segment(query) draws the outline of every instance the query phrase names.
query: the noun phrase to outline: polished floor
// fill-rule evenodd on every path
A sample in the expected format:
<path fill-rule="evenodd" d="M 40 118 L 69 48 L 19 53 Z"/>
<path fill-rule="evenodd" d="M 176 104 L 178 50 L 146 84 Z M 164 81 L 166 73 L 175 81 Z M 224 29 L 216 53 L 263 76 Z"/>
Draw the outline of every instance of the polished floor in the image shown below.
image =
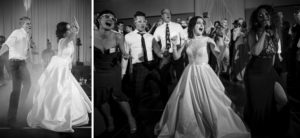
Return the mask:
<path fill-rule="evenodd" d="M 89 126 L 84 126 L 86 127 L 82 127 L 74 128 L 75 133 L 59 133 L 43 129 L 34 129 L 26 127 L 25 127 L 21 129 L 13 129 L 6 127 L 0 127 L 0 137 L 3 138 L 91 138 L 91 127 Z"/>
<path fill-rule="evenodd" d="M 24 104 L 19 104 L 18 113 L 18 122 L 21 126 L 21 128 L 19 129 L 13 129 L 8 127 L 6 119 L 8 109 L 9 101 L 9 97 L 12 89 L 12 85 L 11 80 L 7 75 L 5 80 L 0 82 L 1 83 L 0 88 L 0 138 L 91 138 L 92 135 L 91 114 L 89 114 L 90 118 L 90 121 L 88 125 L 77 127 L 74 128 L 75 133 L 60 133 L 47 130 L 43 129 L 37 129 L 29 128 L 27 125 L 26 120 L 27 114 L 30 108 L 31 103 L 30 102 L 32 99 L 32 90 L 34 89 L 35 85 L 37 82 L 37 80 L 41 73 L 43 68 L 41 67 L 36 67 L 38 66 L 31 67 L 29 66 L 30 73 L 32 82 L 32 89 L 29 93 L 28 98 L 25 102 L 23 99 L 25 99 L 21 92 L 20 101 L 20 103 L 26 103 Z M 91 94 L 91 88 L 89 84 L 83 86 L 83 88 L 87 93 L 90 98 Z"/>
<path fill-rule="evenodd" d="M 129 126 L 125 116 L 119 107 L 112 99 L 110 103 L 115 125 L 115 129 L 113 132 L 109 132 L 105 131 L 105 121 L 102 116 L 98 109 L 94 110 L 98 113 L 95 113 L 95 126 L 94 133 L 96 138 L 155 138 L 154 131 L 155 124 L 159 121 L 161 115 L 164 107 L 160 99 L 159 90 L 154 84 L 151 89 L 152 89 L 151 94 L 147 95 L 147 96 L 139 107 L 139 114 L 134 114 L 137 119 L 138 129 L 137 133 L 133 134 L 129 134 Z M 289 109 L 289 114 L 287 117 L 289 121 L 287 130 L 284 134 L 284 137 L 289 138 L 299 138 L 300 136 L 300 95 L 299 97 L 300 87 L 298 86 L 288 87 Z M 233 83 L 225 80 L 221 80 L 226 88 L 226 92 L 227 96 L 231 99 L 234 105 L 233 107 L 240 117 L 243 118 L 243 110 L 246 99 L 246 94 L 245 89 L 243 83 Z M 174 87 L 174 83 L 170 88 Z"/>

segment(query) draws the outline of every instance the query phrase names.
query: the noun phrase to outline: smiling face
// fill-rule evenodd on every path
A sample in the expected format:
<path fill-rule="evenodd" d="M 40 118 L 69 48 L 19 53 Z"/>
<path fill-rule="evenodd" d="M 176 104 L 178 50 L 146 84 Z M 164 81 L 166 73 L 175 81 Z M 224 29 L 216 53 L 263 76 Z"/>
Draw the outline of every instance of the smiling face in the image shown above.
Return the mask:
<path fill-rule="evenodd" d="M 159 26 L 163 24 L 163 20 L 160 18 L 157 23 L 157 26 Z"/>
<path fill-rule="evenodd" d="M 221 23 L 221 26 L 224 28 L 228 28 L 228 21 L 225 19 L 223 19 Z"/>
<path fill-rule="evenodd" d="M 114 28 L 114 24 L 115 24 L 117 19 L 114 17 L 115 16 L 109 13 L 105 14 L 102 14 L 98 20 L 98 21 L 100 24 L 100 26 L 107 30 L 112 30 Z"/>
<path fill-rule="evenodd" d="M 124 29 L 124 24 L 123 23 L 119 23 L 117 27 L 118 27 L 118 30 L 123 31 Z"/>
<path fill-rule="evenodd" d="M 28 19 L 26 19 L 23 21 L 22 28 L 24 28 L 26 32 L 30 32 L 31 30 L 32 25 L 30 20 Z"/>
<path fill-rule="evenodd" d="M 297 24 L 300 24 L 300 11 L 296 13 L 294 13 L 295 22 L 296 20 Z"/>
<path fill-rule="evenodd" d="M 180 24 L 181 22 L 181 18 L 176 18 L 176 22 Z"/>
<path fill-rule="evenodd" d="M 130 26 L 126 26 L 125 29 L 126 32 L 129 33 L 133 31 L 132 27 Z"/>
<path fill-rule="evenodd" d="M 141 32 L 144 32 L 147 26 L 147 21 L 144 16 L 138 16 L 136 17 L 134 22 L 137 30 Z"/>
<path fill-rule="evenodd" d="M 244 24 L 244 20 L 243 19 L 239 19 L 238 21 L 239 25 L 243 25 Z"/>
<path fill-rule="evenodd" d="M 204 20 L 202 18 L 198 18 L 193 31 L 194 31 L 194 35 L 197 36 L 199 36 L 203 34 L 204 30 Z"/>
<path fill-rule="evenodd" d="M 161 14 L 162 18 L 164 22 L 169 23 L 171 20 L 171 13 L 169 9 L 164 9 Z"/>
<path fill-rule="evenodd" d="M 182 28 L 185 29 L 187 26 L 187 22 L 184 20 L 182 20 L 181 23 Z"/>
<path fill-rule="evenodd" d="M 261 27 L 265 27 L 266 25 L 270 25 L 271 23 L 270 19 L 270 15 L 267 11 L 267 10 L 262 8 L 262 9 L 259 10 L 257 15 L 257 19 L 258 23 Z"/>

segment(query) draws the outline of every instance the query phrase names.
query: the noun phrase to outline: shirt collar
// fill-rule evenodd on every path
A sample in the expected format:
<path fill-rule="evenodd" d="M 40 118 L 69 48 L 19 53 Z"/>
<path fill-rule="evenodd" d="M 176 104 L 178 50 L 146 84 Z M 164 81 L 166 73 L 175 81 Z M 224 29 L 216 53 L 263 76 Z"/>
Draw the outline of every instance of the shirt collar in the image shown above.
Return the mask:
<path fill-rule="evenodd" d="M 171 23 L 172 25 L 172 21 L 171 21 L 167 23 L 165 22 L 164 21 L 163 25 L 169 24 L 169 27 Z"/>
<path fill-rule="evenodd" d="M 138 33 L 137 34 L 140 32 L 136 29 L 135 28 L 134 33 Z M 145 31 L 142 33 L 146 34 L 148 32 Z"/>
<path fill-rule="evenodd" d="M 23 33 L 27 34 L 26 30 L 23 28 L 19 29 L 22 30 Z"/>

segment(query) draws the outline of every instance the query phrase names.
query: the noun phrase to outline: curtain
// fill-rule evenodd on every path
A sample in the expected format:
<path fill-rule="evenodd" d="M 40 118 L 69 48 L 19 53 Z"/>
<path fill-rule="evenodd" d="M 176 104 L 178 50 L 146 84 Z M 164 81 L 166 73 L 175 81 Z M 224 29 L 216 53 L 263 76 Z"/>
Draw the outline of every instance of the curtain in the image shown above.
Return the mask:
<path fill-rule="evenodd" d="M 245 18 L 245 4 L 244 0 L 195 0 L 195 15 L 202 16 L 203 11 L 204 12 L 208 12 L 210 16 L 212 22 L 217 21 L 217 20 L 220 21 L 225 18 L 228 20 L 229 26 L 231 29 L 233 21 L 239 18 Z"/>
<path fill-rule="evenodd" d="M 31 18 L 33 33 L 33 40 L 36 44 L 39 53 L 38 62 L 41 63 L 41 52 L 46 48 L 47 40 L 48 38 L 52 44 L 52 49 L 57 50 L 57 39 L 55 34 L 56 28 L 57 23 L 64 21 L 71 23 L 74 16 L 76 17 L 80 27 L 80 31 L 77 37 L 80 38 L 82 44 L 79 48 L 75 46 L 74 62 L 76 62 L 78 58 L 78 49 L 79 51 L 79 61 L 84 63 L 86 65 L 90 65 L 91 63 L 91 0 L 4 0 L 0 0 L 0 35 L 3 35 L 7 38 L 14 29 L 21 28 L 18 24 L 20 17 L 27 16 Z M 25 9 L 28 8 L 28 10 Z"/>

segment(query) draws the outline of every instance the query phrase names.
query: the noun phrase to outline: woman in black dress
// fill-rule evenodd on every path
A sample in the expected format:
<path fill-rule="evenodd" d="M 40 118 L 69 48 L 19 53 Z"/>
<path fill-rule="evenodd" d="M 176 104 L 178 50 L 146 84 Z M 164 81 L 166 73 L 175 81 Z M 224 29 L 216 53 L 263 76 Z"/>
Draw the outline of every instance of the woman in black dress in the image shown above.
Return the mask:
<path fill-rule="evenodd" d="M 252 136 L 267 137 L 271 137 L 276 135 L 276 129 L 280 121 L 279 114 L 287 103 L 287 99 L 284 88 L 280 79 L 273 66 L 274 64 L 274 56 L 278 50 L 278 44 L 279 38 L 275 28 L 274 22 L 273 11 L 272 6 L 262 5 L 253 12 L 251 16 L 251 29 L 248 35 L 248 44 L 250 47 L 251 54 L 252 56 L 250 61 L 247 66 L 245 74 L 245 83 L 247 91 L 247 103 L 244 115 L 247 122 L 250 128 Z"/>
<path fill-rule="evenodd" d="M 130 132 L 133 133 L 136 131 L 136 124 L 135 120 L 133 116 L 129 105 L 127 96 L 121 91 L 121 70 L 120 59 L 121 53 L 124 58 L 129 58 L 129 55 L 125 52 L 124 47 L 124 36 L 112 30 L 116 21 L 115 15 L 112 11 L 106 10 L 101 12 L 97 20 L 99 24 L 98 29 L 94 31 L 94 56 L 95 74 L 94 72 L 95 104 L 96 108 L 100 109 L 107 120 L 107 130 L 111 132 L 114 128 L 114 124 L 113 119 L 110 112 L 110 107 L 107 100 L 111 97 L 118 102 L 123 110 L 127 117 L 130 128 Z"/>

